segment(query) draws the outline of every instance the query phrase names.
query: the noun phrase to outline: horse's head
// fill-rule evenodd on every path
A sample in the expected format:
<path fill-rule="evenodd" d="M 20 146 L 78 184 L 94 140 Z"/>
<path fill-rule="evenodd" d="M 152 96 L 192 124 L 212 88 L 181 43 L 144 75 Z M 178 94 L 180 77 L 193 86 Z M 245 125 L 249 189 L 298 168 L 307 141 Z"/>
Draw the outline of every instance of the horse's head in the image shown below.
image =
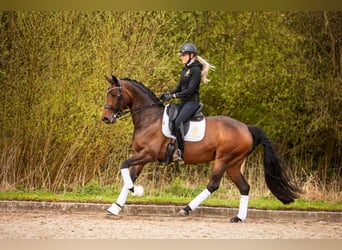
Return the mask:
<path fill-rule="evenodd" d="M 106 123 L 106 124 L 110 124 L 115 123 L 117 118 L 122 114 L 123 109 L 125 109 L 124 97 L 123 95 L 121 80 L 112 75 L 112 79 L 106 76 L 105 77 L 109 83 L 110 84 L 107 93 L 107 98 L 102 115 L 102 121 Z"/>

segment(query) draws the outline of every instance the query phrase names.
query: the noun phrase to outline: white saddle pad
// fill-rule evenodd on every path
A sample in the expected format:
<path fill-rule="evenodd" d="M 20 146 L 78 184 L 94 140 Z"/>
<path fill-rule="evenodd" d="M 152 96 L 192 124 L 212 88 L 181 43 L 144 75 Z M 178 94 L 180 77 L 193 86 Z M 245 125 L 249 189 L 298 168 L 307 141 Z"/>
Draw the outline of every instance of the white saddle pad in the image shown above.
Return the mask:
<path fill-rule="evenodd" d="M 200 141 L 203 139 L 205 132 L 206 123 L 204 118 L 202 121 L 190 121 L 189 129 L 184 138 L 185 141 L 189 141 L 194 142 Z M 169 138 L 175 138 L 171 133 L 169 126 L 169 117 L 166 112 L 168 105 L 166 105 L 164 109 L 163 119 L 162 124 L 162 131 L 165 136 Z"/>

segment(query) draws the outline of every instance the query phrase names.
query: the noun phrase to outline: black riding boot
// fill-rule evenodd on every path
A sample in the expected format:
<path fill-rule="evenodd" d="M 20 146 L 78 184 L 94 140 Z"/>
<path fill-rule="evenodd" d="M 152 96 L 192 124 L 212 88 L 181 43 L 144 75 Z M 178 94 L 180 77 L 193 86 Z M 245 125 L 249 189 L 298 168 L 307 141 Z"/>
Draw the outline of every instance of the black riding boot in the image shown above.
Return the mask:
<path fill-rule="evenodd" d="M 173 156 L 173 161 L 177 162 L 181 164 L 184 164 L 184 131 L 183 122 L 180 127 L 180 128 L 175 130 L 177 144 L 177 148 L 178 148 Z"/>

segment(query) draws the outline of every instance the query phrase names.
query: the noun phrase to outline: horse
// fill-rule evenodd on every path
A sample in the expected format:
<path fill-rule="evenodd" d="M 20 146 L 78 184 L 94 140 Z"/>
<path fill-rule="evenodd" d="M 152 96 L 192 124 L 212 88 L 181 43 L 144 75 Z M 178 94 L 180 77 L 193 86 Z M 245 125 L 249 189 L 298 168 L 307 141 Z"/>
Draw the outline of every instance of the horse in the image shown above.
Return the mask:
<path fill-rule="evenodd" d="M 246 220 L 247 216 L 250 186 L 242 174 L 241 167 L 257 145 L 263 145 L 264 151 L 264 175 L 266 184 L 272 194 L 284 204 L 289 204 L 299 197 L 299 188 L 291 182 L 280 160 L 274 144 L 261 129 L 255 126 L 248 125 L 227 116 L 210 116 L 205 118 L 206 125 L 204 138 L 197 142 L 186 141 L 184 147 L 184 164 L 197 164 L 214 161 L 209 181 L 205 189 L 183 208 L 178 213 L 183 216 L 187 216 L 215 191 L 219 188 L 223 176 L 226 172 L 240 192 L 240 200 L 238 214 L 229 220 L 234 223 Z M 113 124 L 127 109 L 131 114 L 134 127 L 132 148 L 134 153 L 120 165 L 120 169 L 124 184 L 116 201 L 107 210 L 109 215 L 118 215 L 124 205 L 129 194 L 142 195 L 143 191 L 142 187 L 134 184 L 146 163 L 152 162 L 164 162 L 169 140 L 162 132 L 162 119 L 165 106 L 150 89 L 140 82 L 126 78 L 119 79 L 112 74 L 112 78 L 105 76 L 109 84 L 106 100 L 101 119 L 107 124 Z"/>

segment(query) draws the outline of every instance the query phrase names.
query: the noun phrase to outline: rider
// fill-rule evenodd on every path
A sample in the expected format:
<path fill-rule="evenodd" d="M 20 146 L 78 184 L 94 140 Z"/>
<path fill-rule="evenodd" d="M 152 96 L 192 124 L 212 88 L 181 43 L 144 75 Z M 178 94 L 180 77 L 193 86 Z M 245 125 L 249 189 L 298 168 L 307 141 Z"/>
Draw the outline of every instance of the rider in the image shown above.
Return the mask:
<path fill-rule="evenodd" d="M 200 92 L 199 94 L 201 80 L 205 83 L 209 82 L 207 76 L 209 69 L 214 70 L 215 67 L 209 64 L 208 62 L 198 55 L 197 47 L 192 43 L 186 43 L 181 46 L 179 54 L 181 56 L 181 60 L 185 67 L 183 67 L 178 85 L 171 91 L 167 93 L 163 93 L 159 98 L 164 102 L 174 98 L 179 98 L 180 100 L 179 106 L 181 108 L 175 120 L 175 126 L 177 145 L 178 149 L 174 155 L 173 160 L 183 163 L 184 143 L 184 130 L 183 123 L 192 116 L 199 107 L 200 99 Z"/>

